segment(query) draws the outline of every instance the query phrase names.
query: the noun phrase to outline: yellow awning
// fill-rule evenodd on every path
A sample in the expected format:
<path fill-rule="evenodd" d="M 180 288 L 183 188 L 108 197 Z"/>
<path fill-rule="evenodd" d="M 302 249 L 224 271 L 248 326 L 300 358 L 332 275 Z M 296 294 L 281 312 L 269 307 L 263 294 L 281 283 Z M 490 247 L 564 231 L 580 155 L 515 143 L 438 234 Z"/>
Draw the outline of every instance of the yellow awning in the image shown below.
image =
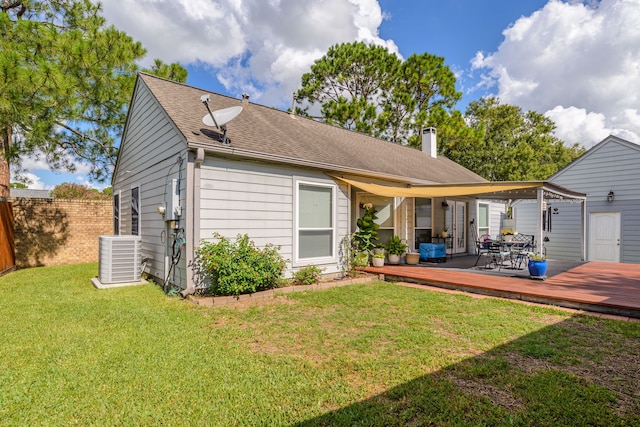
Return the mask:
<path fill-rule="evenodd" d="M 561 197 L 582 198 L 582 194 L 542 181 L 514 181 L 482 182 L 447 184 L 411 185 L 399 186 L 376 184 L 365 181 L 334 176 L 332 177 L 372 194 L 389 197 L 449 197 L 483 195 L 489 198 L 512 199 L 521 199 L 536 198 L 536 190 L 540 188 L 554 192 L 558 190 Z"/>

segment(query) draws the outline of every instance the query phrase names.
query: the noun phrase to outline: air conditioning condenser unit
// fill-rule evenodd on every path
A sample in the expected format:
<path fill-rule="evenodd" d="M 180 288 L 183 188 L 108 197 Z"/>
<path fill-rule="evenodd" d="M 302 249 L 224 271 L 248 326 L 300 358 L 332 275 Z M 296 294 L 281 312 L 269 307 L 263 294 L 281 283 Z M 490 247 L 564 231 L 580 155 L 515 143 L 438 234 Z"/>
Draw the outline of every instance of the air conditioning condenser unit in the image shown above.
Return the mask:
<path fill-rule="evenodd" d="M 109 235 L 105 236 L 99 236 L 99 272 L 98 279 L 104 285 L 120 283 L 137 282 L 141 281 L 141 262 L 142 258 L 141 249 L 141 240 L 140 236 L 128 235 Z"/>

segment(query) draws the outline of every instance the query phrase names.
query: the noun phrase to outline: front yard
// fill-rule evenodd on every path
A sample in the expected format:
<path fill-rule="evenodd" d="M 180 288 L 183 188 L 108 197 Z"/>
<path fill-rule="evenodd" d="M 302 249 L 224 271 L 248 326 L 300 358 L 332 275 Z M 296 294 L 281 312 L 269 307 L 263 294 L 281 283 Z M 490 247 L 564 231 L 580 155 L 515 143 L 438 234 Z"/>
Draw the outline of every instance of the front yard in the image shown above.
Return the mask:
<path fill-rule="evenodd" d="M 353 285 L 322 291 L 298 293 L 246 305 L 201 308 L 183 300 L 165 296 L 157 285 L 95 291 L 89 280 L 97 274 L 97 264 L 25 269 L 0 278 L 0 425 L 212 425 L 221 426 L 244 425 L 497 425 L 640 425 L 640 323 L 597 318 L 509 301 L 432 292 L 380 282 Z"/>

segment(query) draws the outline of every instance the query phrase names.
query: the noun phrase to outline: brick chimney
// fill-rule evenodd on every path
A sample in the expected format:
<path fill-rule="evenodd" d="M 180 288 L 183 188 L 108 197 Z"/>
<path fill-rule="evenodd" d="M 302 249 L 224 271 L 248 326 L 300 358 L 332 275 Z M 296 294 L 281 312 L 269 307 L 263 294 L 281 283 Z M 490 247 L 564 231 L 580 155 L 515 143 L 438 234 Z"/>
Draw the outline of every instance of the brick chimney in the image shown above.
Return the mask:
<path fill-rule="evenodd" d="M 429 155 L 433 158 L 437 158 L 437 148 L 436 127 L 427 127 L 422 130 L 422 151 Z"/>

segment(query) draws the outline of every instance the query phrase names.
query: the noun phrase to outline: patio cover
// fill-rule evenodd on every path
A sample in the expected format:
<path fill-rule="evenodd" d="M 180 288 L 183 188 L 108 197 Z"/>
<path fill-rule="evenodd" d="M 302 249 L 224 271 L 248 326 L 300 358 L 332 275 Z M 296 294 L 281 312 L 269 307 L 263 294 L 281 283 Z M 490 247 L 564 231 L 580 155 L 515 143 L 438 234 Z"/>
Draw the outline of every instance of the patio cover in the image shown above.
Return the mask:
<path fill-rule="evenodd" d="M 547 181 L 507 181 L 471 183 L 425 184 L 385 185 L 371 182 L 363 178 L 347 178 L 331 175 L 334 178 L 373 194 L 389 197 L 419 197 L 428 198 L 461 196 L 466 197 L 472 196 L 477 198 L 491 200 L 509 200 L 532 199 L 537 200 L 537 210 L 542 212 L 544 198 L 581 202 L 582 212 L 581 216 L 582 230 L 581 243 L 582 261 L 586 256 L 585 238 L 586 234 L 586 212 L 585 208 L 586 194 L 574 191 Z M 543 253 L 543 238 L 542 215 L 538 215 L 536 229 L 537 253 Z"/>
<path fill-rule="evenodd" d="M 478 198 L 499 200 L 538 199 L 538 189 L 543 191 L 544 197 L 580 201 L 586 200 L 586 194 L 573 191 L 561 186 L 545 181 L 509 181 L 437 184 L 418 184 L 401 186 L 377 184 L 363 179 L 346 178 L 337 176 L 332 177 L 373 194 L 389 197 L 422 197 L 426 198 L 468 196 L 478 196 Z"/>

